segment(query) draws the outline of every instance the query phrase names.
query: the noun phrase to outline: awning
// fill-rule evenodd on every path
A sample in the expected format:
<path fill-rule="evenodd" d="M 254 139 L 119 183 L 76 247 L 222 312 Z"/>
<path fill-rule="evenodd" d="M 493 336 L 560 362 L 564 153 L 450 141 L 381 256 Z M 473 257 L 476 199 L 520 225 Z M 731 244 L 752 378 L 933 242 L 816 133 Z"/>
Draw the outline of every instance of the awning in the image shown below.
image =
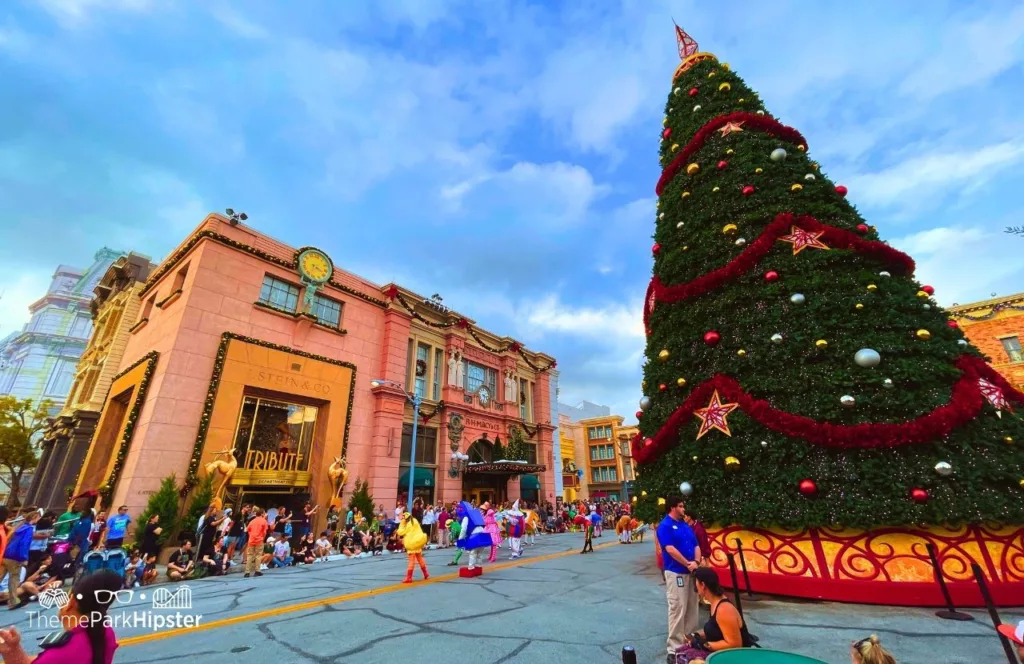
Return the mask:
<path fill-rule="evenodd" d="M 520 485 L 522 490 L 540 490 L 540 481 L 537 475 L 523 475 L 520 479 Z"/>
<path fill-rule="evenodd" d="M 434 474 L 431 469 L 416 467 L 414 470 L 415 474 L 414 479 L 414 487 L 428 487 L 434 485 Z M 410 474 L 409 469 L 406 469 L 400 477 L 399 482 L 399 491 L 405 489 L 409 486 Z"/>

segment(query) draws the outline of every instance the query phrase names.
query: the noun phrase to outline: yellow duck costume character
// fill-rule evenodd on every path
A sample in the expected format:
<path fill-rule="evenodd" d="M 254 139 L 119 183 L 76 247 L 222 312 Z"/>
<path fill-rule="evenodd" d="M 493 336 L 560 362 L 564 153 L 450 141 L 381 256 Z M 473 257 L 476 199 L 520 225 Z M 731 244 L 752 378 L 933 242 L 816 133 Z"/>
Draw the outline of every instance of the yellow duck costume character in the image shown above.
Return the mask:
<path fill-rule="evenodd" d="M 631 543 L 631 519 L 630 515 L 626 514 L 619 519 L 616 525 L 616 532 L 619 538 L 620 543 L 624 543 L 626 544 Z"/>
<path fill-rule="evenodd" d="M 539 516 L 535 510 L 524 510 L 526 529 L 525 544 L 531 545 L 535 544 L 535 536 L 539 531 L 541 526 Z"/>
<path fill-rule="evenodd" d="M 423 531 L 420 524 L 409 512 L 404 512 L 397 534 L 402 540 L 408 558 L 407 573 L 403 583 L 411 583 L 415 566 L 418 564 L 422 572 L 424 580 L 428 579 L 429 575 L 422 552 L 428 541 L 428 537 Z"/>

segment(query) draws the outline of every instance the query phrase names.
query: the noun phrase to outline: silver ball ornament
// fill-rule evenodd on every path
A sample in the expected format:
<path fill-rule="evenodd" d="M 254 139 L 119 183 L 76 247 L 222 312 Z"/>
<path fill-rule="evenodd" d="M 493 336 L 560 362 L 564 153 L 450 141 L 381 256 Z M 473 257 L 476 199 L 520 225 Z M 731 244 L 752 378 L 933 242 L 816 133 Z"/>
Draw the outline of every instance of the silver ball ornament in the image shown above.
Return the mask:
<path fill-rule="evenodd" d="M 702 107 L 698 104 L 693 107 L 693 112 L 695 112 L 695 113 L 700 111 Z"/>
<path fill-rule="evenodd" d="M 765 115 L 765 112 L 763 110 L 759 110 L 755 112 L 757 113 L 756 114 L 761 116 Z"/>
<path fill-rule="evenodd" d="M 693 494 L 693 487 L 691 483 L 685 481 L 680 484 L 680 491 L 683 496 L 688 497 Z"/>
<path fill-rule="evenodd" d="M 854 397 L 849 395 L 843 395 L 840 399 L 841 404 L 845 407 L 853 407 L 856 403 Z"/>
<path fill-rule="evenodd" d="M 926 303 L 922 305 L 923 309 L 926 310 L 926 311 L 931 309 L 931 305 Z"/>
<path fill-rule="evenodd" d="M 665 214 L 664 212 L 660 212 L 658 216 L 659 220 L 663 220 L 665 218 Z"/>
<path fill-rule="evenodd" d="M 892 275 L 887 271 L 881 271 L 879 274 L 879 276 L 884 277 L 889 277 Z"/>
<path fill-rule="evenodd" d="M 684 227 L 684 222 L 680 221 L 681 222 L 677 222 L 676 227 L 678 229 L 680 229 Z"/>
<path fill-rule="evenodd" d="M 964 339 L 959 339 L 957 342 L 959 345 L 964 346 L 968 345 L 968 341 Z"/>
<path fill-rule="evenodd" d="M 877 366 L 881 360 L 880 354 L 873 349 L 867 348 L 856 351 L 854 359 L 855 363 L 859 366 L 869 368 Z"/>
<path fill-rule="evenodd" d="M 894 387 L 894 383 L 891 378 L 888 378 L 884 379 L 882 384 L 884 389 L 890 389 Z"/>
<path fill-rule="evenodd" d="M 779 162 L 785 160 L 788 155 L 787 151 L 781 147 L 775 149 L 770 153 L 770 157 L 772 161 Z"/>
<path fill-rule="evenodd" d="M 679 95 L 681 92 L 681 88 L 677 87 L 675 87 L 673 91 L 674 96 L 675 95 Z"/>
<path fill-rule="evenodd" d="M 642 411 L 647 411 L 651 404 L 651 399 L 647 396 L 643 396 L 639 402 L 639 406 Z"/>
<path fill-rule="evenodd" d="M 770 338 L 771 342 L 778 344 L 782 343 L 783 339 L 783 335 L 779 333 L 775 333 Z"/>
<path fill-rule="evenodd" d="M 814 181 L 816 180 L 816 176 L 812 173 L 807 173 L 804 177 L 805 182 L 806 181 Z"/>
<path fill-rule="evenodd" d="M 762 448 L 767 448 L 769 444 L 768 443 L 767 441 L 761 441 L 760 444 Z"/>
<path fill-rule="evenodd" d="M 741 247 L 745 246 L 746 242 L 746 239 L 741 237 L 742 238 L 737 238 L 734 243 L 736 247 Z"/>
<path fill-rule="evenodd" d="M 949 463 L 945 461 L 941 461 L 935 464 L 934 468 L 937 474 L 943 477 L 949 477 L 953 472 L 953 466 Z"/>
<path fill-rule="evenodd" d="M 790 296 L 790 303 L 797 305 L 802 305 L 807 301 L 804 295 L 800 293 L 795 293 Z"/>

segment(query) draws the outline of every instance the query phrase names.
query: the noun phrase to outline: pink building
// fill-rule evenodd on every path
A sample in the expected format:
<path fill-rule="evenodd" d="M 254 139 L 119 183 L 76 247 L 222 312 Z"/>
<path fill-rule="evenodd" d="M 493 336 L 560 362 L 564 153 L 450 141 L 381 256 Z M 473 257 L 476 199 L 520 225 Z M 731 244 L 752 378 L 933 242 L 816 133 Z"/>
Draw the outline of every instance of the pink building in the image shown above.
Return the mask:
<path fill-rule="evenodd" d="M 107 505 L 125 504 L 137 515 L 165 477 L 173 474 L 189 488 L 209 474 L 225 504 L 300 505 L 308 499 L 325 507 L 337 496 L 339 478 L 345 478 L 345 502 L 356 479 L 368 480 L 375 502 L 391 507 L 404 496 L 411 478 L 415 493 L 431 500 L 502 499 L 554 500 L 549 371 L 555 360 L 476 327 L 468 318 L 393 284 L 383 288 L 334 266 L 325 252 L 312 248 L 295 249 L 213 213 L 151 274 L 140 294 L 141 306 L 76 485 L 77 492 L 98 487 Z M 412 417 L 419 416 L 415 470 L 410 472 Z M 509 437 L 522 440 L 517 459 L 505 459 Z M 416 416 L 406 390 L 423 399 Z"/>

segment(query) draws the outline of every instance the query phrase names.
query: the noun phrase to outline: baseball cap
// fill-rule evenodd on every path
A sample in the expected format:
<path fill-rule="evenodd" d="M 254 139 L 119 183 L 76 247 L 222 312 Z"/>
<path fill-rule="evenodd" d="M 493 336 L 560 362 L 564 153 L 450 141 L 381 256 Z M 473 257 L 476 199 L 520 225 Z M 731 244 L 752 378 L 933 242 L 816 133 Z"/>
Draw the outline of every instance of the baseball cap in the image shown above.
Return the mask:
<path fill-rule="evenodd" d="M 998 626 L 998 632 L 1018 645 L 1024 646 L 1024 619 L 1015 626 L 1011 624 L 1002 624 Z"/>

